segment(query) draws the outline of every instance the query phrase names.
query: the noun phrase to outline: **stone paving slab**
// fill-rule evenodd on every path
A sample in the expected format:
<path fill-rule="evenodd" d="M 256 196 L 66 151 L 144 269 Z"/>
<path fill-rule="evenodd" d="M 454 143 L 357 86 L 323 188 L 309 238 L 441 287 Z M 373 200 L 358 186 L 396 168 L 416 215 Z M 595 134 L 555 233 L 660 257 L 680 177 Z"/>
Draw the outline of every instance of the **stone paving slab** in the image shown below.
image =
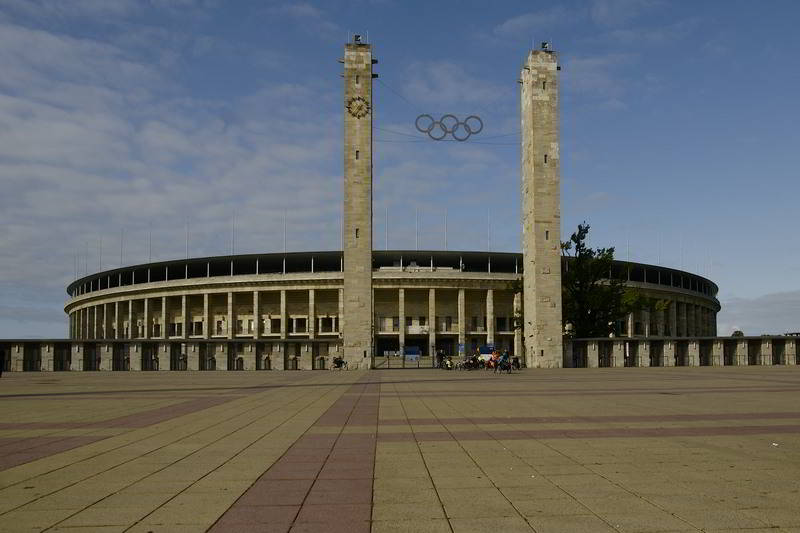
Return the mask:
<path fill-rule="evenodd" d="M 383 370 L 367 372 L 248 372 L 54 373 L 44 380 L 38 374 L 6 373 L 0 381 L 0 531 L 292 531 L 458 532 L 571 531 L 800 531 L 800 369 L 785 367 L 724 368 L 578 369 L 524 371 L 510 375 L 432 370 Z"/>

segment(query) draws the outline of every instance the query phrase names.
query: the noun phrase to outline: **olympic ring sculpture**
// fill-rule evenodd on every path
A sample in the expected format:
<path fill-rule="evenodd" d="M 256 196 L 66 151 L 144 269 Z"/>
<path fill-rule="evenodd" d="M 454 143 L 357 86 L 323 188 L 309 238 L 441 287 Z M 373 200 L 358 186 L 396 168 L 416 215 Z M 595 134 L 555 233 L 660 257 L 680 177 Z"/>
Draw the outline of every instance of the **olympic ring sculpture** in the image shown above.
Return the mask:
<path fill-rule="evenodd" d="M 480 133 L 484 126 L 482 119 L 475 115 L 470 115 L 462 122 L 455 116 L 451 114 L 444 114 L 438 121 L 428 114 L 420 114 L 415 121 L 415 127 L 419 132 L 427 134 L 432 140 L 439 141 L 443 140 L 449 134 L 454 140 L 462 142 L 467 140 L 472 135 Z M 473 125 L 469 124 L 469 120 L 473 120 Z"/>

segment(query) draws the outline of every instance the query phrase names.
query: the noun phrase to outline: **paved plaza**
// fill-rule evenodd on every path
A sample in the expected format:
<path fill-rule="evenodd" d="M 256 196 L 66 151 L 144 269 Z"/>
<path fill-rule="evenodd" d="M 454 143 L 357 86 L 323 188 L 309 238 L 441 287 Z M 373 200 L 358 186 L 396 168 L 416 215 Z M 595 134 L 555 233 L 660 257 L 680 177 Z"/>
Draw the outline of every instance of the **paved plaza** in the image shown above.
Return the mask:
<path fill-rule="evenodd" d="M 0 531 L 182 531 L 355 532 L 678 531 L 800 531 L 800 369 L 787 367 L 530 370 L 509 375 L 433 370 L 324 371 L 286 372 L 9 373 L 0 378 Z"/>

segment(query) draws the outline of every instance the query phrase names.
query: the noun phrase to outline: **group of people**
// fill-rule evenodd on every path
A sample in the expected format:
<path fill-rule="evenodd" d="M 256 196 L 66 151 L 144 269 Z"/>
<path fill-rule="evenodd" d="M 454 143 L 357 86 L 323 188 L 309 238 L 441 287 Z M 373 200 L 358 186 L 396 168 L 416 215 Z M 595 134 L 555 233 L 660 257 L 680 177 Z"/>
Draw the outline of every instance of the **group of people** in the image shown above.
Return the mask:
<path fill-rule="evenodd" d="M 481 354 L 477 349 L 474 354 L 464 357 L 462 361 L 454 362 L 451 356 L 444 356 L 442 352 L 438 352 L 436 357 L 437 367 L 449 370 L 456 369 L 470 370 L 479 369 L 493 370 L 495 373 L 499 371 L 506 371 L 510 373 L 513 369 L 519 370 L 521 367 L 520 362 L 518 357 L 511 357 L 507 349 L 501 352 L 496 350 L 489 354 Z"/>

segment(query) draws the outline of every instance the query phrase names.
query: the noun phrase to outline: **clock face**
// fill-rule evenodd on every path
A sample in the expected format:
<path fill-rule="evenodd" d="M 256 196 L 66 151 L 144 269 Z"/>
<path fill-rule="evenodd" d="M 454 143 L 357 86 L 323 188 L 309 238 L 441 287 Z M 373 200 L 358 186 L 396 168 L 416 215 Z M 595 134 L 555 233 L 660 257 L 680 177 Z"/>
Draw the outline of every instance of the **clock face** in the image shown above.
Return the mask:
<path fill-rule="evenodd" d="M 364 98 L 360 96 L 357 96 L 350 99 L 347 105 L 347 109 L 350 114 L 355 118 L 359 119 L 365 116 L 369 113 L 370 109 L 370 105 L 368 101 Z"/>

